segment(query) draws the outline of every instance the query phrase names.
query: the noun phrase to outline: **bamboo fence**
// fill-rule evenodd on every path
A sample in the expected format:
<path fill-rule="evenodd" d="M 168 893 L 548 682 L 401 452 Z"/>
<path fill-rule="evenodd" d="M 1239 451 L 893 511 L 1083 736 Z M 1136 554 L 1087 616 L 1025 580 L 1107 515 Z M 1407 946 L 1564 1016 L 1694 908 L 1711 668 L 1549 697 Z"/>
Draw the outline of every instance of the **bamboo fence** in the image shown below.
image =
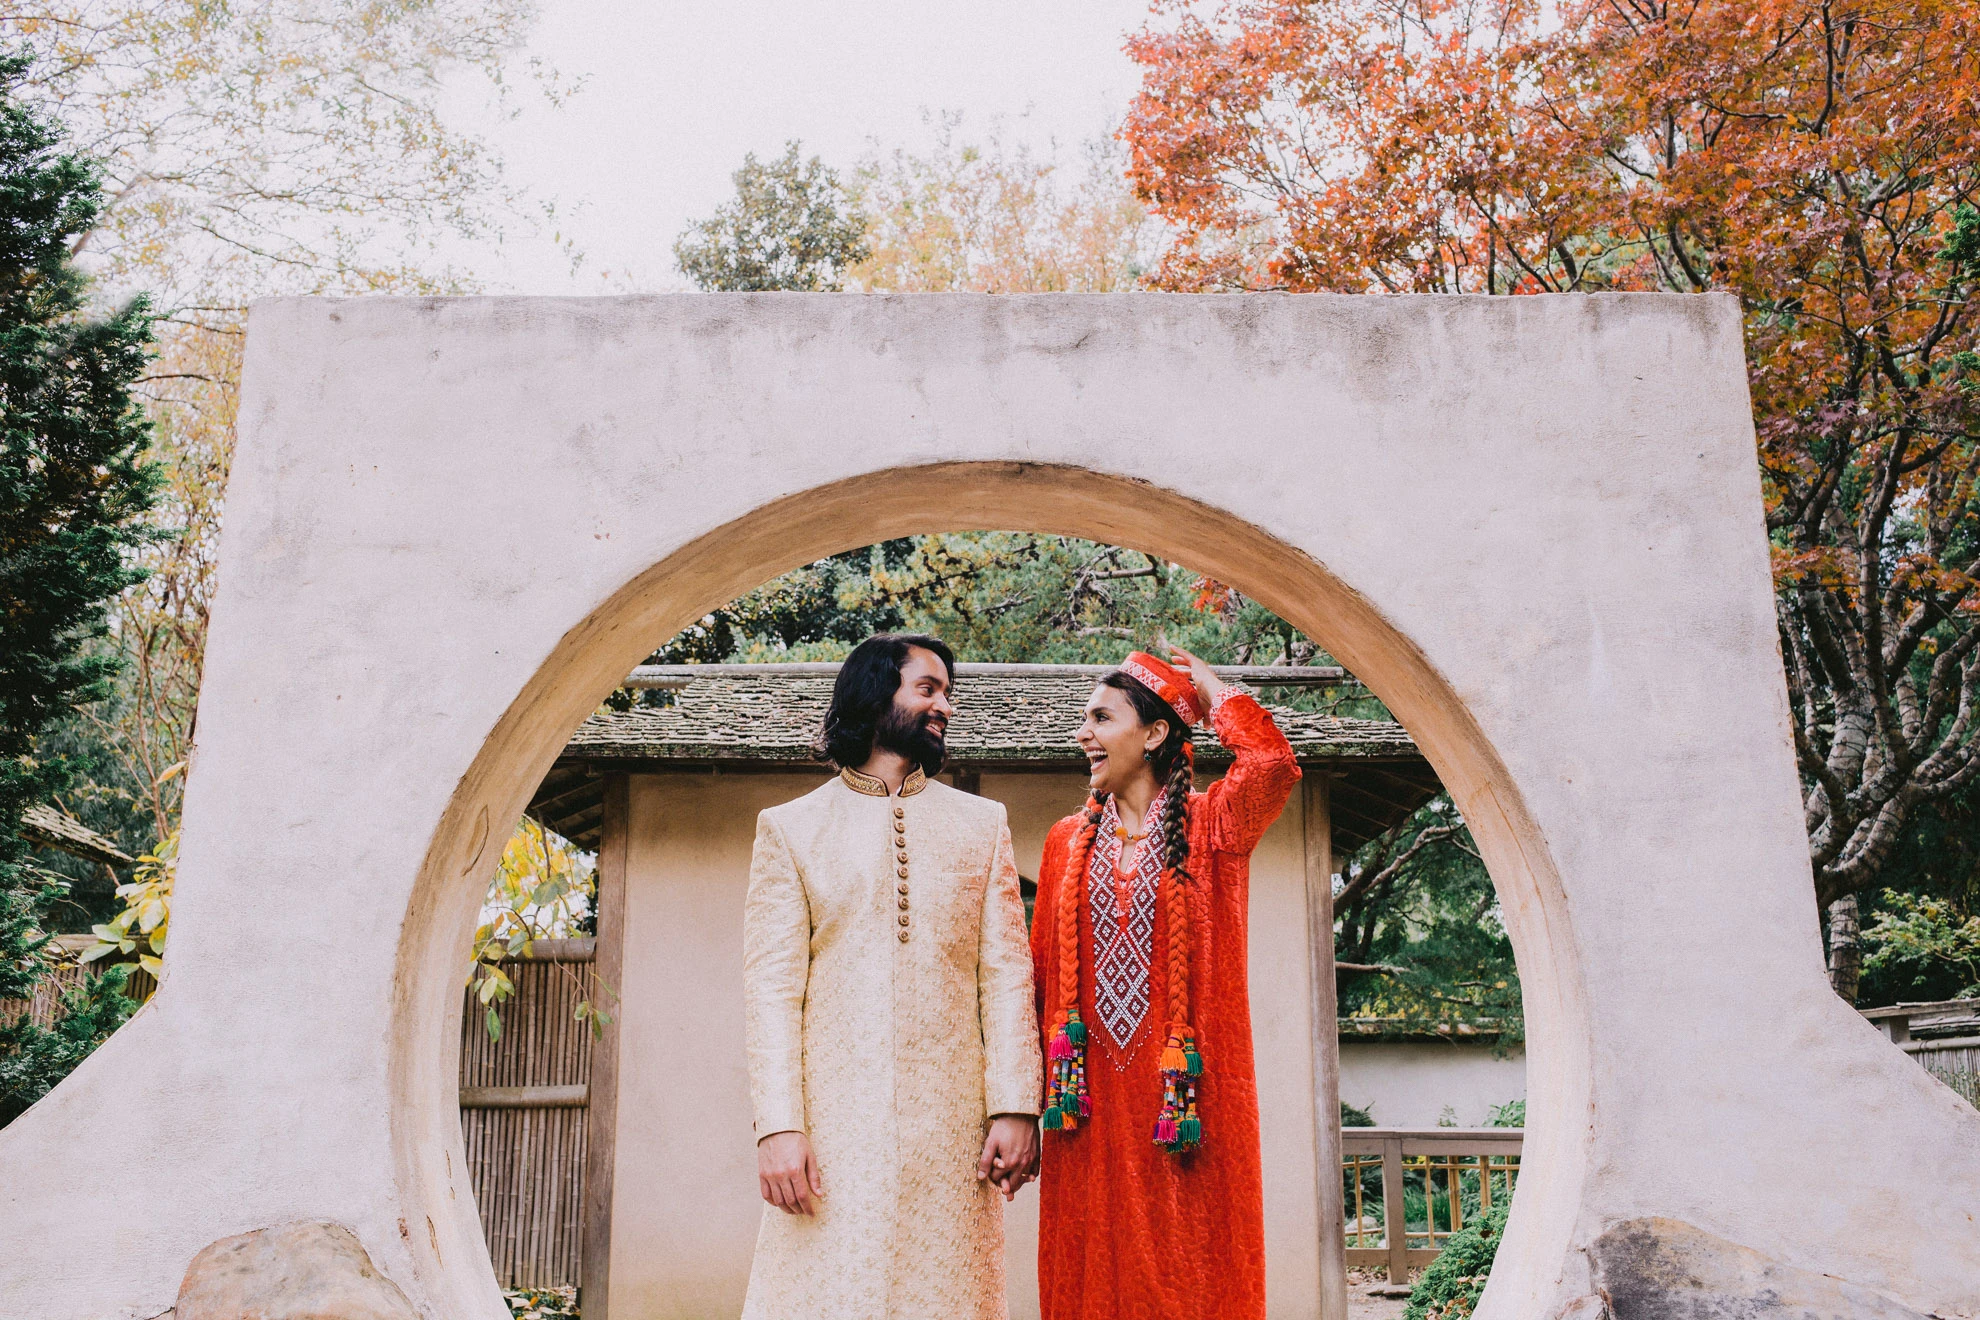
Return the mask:
<path fill-rule="evenodd" d="M 504 1288 L 542 1288 L 580 1284 L 582 1202 L 591 1047 L 591 1029 L 575 1017 L 581 969 L 569 964 L 589 962 L 589 941 L 558 941 L 559 949 L 538 951 L 539 957 L 504 962 L 516 993 L 498 1008 L 503 1030 L 491 1041 L 485 1024 L 486 1010 L 469 991 L 464 1000 L 460 1059 L 461 1117 L 468 1170 L 496 1276 Z"/>

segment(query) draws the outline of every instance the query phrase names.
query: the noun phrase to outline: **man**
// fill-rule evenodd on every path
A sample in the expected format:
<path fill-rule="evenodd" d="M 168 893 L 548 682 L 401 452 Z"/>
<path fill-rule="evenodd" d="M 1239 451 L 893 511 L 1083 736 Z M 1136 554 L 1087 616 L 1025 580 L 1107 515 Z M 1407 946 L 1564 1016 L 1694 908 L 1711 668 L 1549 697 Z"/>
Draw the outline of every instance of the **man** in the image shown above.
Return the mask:
<path fill-rule="evenodd" d="M 841 773 L 819 789 L 760 815 L 746 909 L 745 953 L 746 1028 L 764 1213 L 744 1311 L 747 1320 L 1005 1320 L 1001 1193 L 1007 1199 L 1036 1174 L 1042 1067 L 1024 916 L 1004 807 L 938 783 L 953 684 L 953 657 L 946 644 L 927 636 L 880 635 L 857 646 L 840 670 L 817 748 Z"/>

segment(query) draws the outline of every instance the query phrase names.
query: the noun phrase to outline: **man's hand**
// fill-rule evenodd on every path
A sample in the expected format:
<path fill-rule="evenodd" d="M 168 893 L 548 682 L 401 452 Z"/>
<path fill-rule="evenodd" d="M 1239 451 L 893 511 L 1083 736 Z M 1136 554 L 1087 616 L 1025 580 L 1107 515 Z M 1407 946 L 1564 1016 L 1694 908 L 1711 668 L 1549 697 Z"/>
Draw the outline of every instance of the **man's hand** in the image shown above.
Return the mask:
<path fill-rule="evenodd" d="M 1039 1139 L 1036 1119 L 1028 1115 L 1001 1115 L 992 1119 L 979 1163 L 978 1178 L 994 1182 L 1009 1202 L 1026 1183 L 1036 1178 L 1039 1162 Z"/>
<path fill-rule="evenodd" d="M 758 1142 L 760 1188 L 763 1199 L 790 1214 L 816 1214 L 815 1201 L 823 1197 L 823 1186 L 817 1163 L 807 1135 L 797 1130 L 769 1134 Z"/>

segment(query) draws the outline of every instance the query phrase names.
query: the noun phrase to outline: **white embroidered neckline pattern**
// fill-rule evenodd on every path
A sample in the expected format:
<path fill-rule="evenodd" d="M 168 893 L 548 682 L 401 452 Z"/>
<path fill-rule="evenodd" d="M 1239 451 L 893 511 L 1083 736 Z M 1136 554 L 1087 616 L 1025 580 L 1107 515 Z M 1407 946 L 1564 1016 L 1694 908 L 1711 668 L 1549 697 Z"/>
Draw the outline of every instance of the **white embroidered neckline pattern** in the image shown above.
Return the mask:
<path fill-rule="evenodd" d="M 1093 937 L 1094 1012 L 1117 1050 L 1116 1067 L 1124 1069 L 1134 1054 L 1133 1046 L 1150 1005 L 1154 923 L 1163 856 L 1159 826 L 1164 795 L 1158 794 L 1143 823 L 1148 832 L 1137 854 L 1135 874 L 1130 881 L 1126 914 L 1120 913 L 1113 878 L 1123 847 L 1115 832 L 1121 821 L 1113 798 L 1108 798 L 1090 856 L 1087 887 Z"/>

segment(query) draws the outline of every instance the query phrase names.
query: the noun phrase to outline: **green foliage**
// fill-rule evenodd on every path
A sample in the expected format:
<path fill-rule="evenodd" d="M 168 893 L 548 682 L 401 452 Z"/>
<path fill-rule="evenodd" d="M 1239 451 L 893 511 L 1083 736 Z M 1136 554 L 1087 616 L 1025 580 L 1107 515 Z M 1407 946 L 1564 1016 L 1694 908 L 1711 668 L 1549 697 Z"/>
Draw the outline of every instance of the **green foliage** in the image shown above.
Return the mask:
<path fill-rule="evenodd" d="M 1491 1107 L 1488 1112 L 1487 1126 L 1506 1128 L 1524 1128 L 1526 1124 L 1526 1100 L 1522 1098 Z"/>
<path fill-rule="evenodd" d="M 1496 1203 L 1483 1217 L 1449 1238 L 1443 1251 L 1416 1281 L 1405 1315 L 1405 1320 L 1456 1320 L 1473 1314 L 1486 1285 L 1510 1207 L 1509 1200 Z"/>
<path fill-rule="evenodd" d="M 88 314 L 86 281 L 69 259 L 73 243 L 92 226 L 102 203 L 96 170 L 80 157 L 60 151 L 59 127 L 22 103 L 27 60 L 0 56 L 0 998 L 26 998 L 42 974 L 47 909 L 63 891 L 62 879 L 31 864 L 20 824 L 27 806 L 48 801 L 68 783 L 74 766 L 40 741 L 79 707 L 103 696 L 115 661 L 101 645 L 107 603 L 141 576 L 129 566 L 128 553 L 142 542 L 158 479 L 143 459 L 149 432 L 131 394 L 148 356 L 149 317 L 142 300 L 104 318 Z M 92 1000 L 85 1017 L 44 1034 L 17 1026 L 0 1039 L 0 1068 L 7 1069 L 6 1104 L 25 1106 L 86 1052 L 112 1011 Z"/>
<path fill-rule="evenodd" d="M 1890 994 L 1891 999 L 1930 1000 L 1980 995 L 1980 919 L 1945 897 L 1904 893 L 1886 889 L 1881 896 L 1881 909 L 1863 932 L 1865 981 Z"/>
<path fill-rule="evenodd" d="M 125 958 L 135 957 L 140 967 L 154 977 L 163 977 L 162 960 L 169 932 L 169 922 L 175 878 L 179 834 L 176 829 L 153 850 L 141 856 L 129 882 L 118 886 L 115 892 L 125 906 L 110 920 L 92 928 L 99 942 L 84 953 L 81 961 L 86 964 L 114 955 Z"/>
<path fill-rule="evenodd" d="M 901 539 L 825 558 L 778 577 L 690 625 L 651 655 L 650 663 L 711 663 L 841 657 L 867 635 L 902 628 L 905 617 L 895 601 L 869 598 L 869 584 L 874 574 L 898 569 L 913 551 L 914 541 Z"/>
<path fill-rule="evenodd" d="M 37 1026 L 25 1015 L 11 1026 L 0 1026 L 0 1127 L 4 1127 L 53 1087 L 126 1020 L 136 1007 L 123 993 L 130 969 L 118 964 L 64 993 L 51 1027 Z"/>
<path fill-rule="evenodd" d="M 534 819 L 523 817 L 507 841 L 484 902 L 481 923 L 474 934 L 467 984 L 485 1010 L 484 1027 L 491 1039 L 499 1039 L 502 1027 L 499 1005 L 515 993 L 514 983 L 502 966 L 504 959 L 526 956 L 537 940 L 570 938 L 595 933 L 596 859 Z M 575 1019 L 588 1024 L 596 1038 L 613 1018 L 606 1006 L 617 994 L 590 965 L 559 964 L 557 969 L 575 982 Z"/>
<path fill-rule="evenodd" d="M 1971 959 L 1976 918 L 1980 918 L 1980 780 L 1949 798 L 1920 804 L 1884 874 L 1886 885 L 1861 895 L 1865 960 L 1856 1002 L 1865 1008 L 1905 1001 L 1931 1001 L 1958 997 L 1980 984 L 1980 976 Z"/>
<path fill-rule="evenodd" d="M 1372 1127 L 1376 1125 L 1370 1111 L 1355 1107 L 1342 1100 L 1339 1105 L 1340 1111 L 1340 1122 L 1342 1127 Z"/>
<path fill-rule="evenodd" d="M 750 153 L 733 176 L 737 195 L 709 218 L 692 225 L 673 245 L 679 269 L 701 289 L 710 292 L 838 291 L 847 268 L 867 259 L 866 225 L 835 172 L 816 157 L 801 162 L 799 143 L 790 141 L 782 158 L 763 164 Z"/>
<path fill-rule="evenodd" d="M 1500 1049 L 1524 1038 L 1520 990 L 1510 942 L 1499 916 L 1496 892 L 1459 813 L 1446 796 L 1440 795 L 1399 826 L 1369 842 L 1345 863 L 1336 897 L 1336 959 L 1342 964 L 1338 992 L 1341 1016 L 1390 1019 L 1398 1030 L 1433 1029 L 1437 1026 L 1495 1032 Z"/>
<path fill-rule="evenodd" d="M 504 1291 L 504 1299 L 514 1320 L 580 1320 L 578 1289 L 566 1286 L 536 1289 L 513 1289 Z"/>
<path fill-rule="evenodd" d="M 1136 645 L 1152 645 L 1158 632 L 1218 663 L 1326 664 L 1330 660 L 1289 624 L 1240 594 L 1183 568 L 1136 552 L 1074 538 L 1007 532 L 971 532 L 898 539 L 821 560 L 772 581 L 685 629 L 652 654 L 653 663 L 835 659 L 872 632 L 903 628 L 940 634 L 964 661 L 1113 663 Z M 1387 713 L 1356 684 L 1304 698 L 1343 713 L 1379 718 Z"/>

